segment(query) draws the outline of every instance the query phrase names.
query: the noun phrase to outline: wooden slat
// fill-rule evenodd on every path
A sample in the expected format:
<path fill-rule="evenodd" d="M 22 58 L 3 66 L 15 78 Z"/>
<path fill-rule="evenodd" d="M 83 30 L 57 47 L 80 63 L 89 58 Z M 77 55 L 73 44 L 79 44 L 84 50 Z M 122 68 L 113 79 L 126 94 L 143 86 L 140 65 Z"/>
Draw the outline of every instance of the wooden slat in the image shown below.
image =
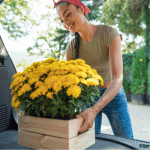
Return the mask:
<path fill-rule="evenodd" d="M 45 135 L 34 133 L 23 131 L 18 130 L 18 144 L 23 146 L 35 149 L 55 149 L 53 150 L 60 149 L 65 149 L 69 150 L 76 149 L 85 149 L 90 146 L 94 144 L 95 142 L 95 129 L 91 129 L 93 130 L 86 131 L 85 133 L 80 134 L 77 136 L 71 139 L 66 139 L 55 137 Z"/>
<path fill-rule="evenodd" d="M 35 133 L 23 131 L 18 131 L 18 145 L 21 145 L 29 148 L 38 149 L 56 149 L 54 150 L 59 149 L 67 149 L 68 145 L 68 143 L 67 139 L 60 138 L 54 137 L 49 136 Z"/>
<path fill-rule="evenodd" d="M 78 131 L 81 127 L 83 123 L 84 120 L 83 117 L 79 118 L 77 118 L 69 120 L 64 120 L 54 119 L 38 117 L 28 116 L 23 114 L 18 116 L 18 129 L 22 130 L 23 131 L 28 131 L 36 133 L 40 133 L 43 134 L 48 135 L 65 138 L 68 139 L 72 138 L 78 135 Z M 95 122 L 93 127 L 88 130 L 95 128 Z"/>
<path fill-rule="evenodd" d="M 82 150 L 87 148 L 92 145 L 95 144 L 95 129 L 91 129 L 91 130 L 85 132 L 81 134 L 80 134 L 77 136 L 69 140 L 69 150 L 72 149 L 82 149 Z"/>
<path fill-rule="evenodd" d="M 68 126 L 69 130 L 69 133 L 68 138 L 70 138 L 74 137 L 78 135 L 78 131 L 82 126 L 84 122 L 83 116 L 82 119 L 81 117 L 78 121 L 75 119 L 73 119 L 68 122 L 69 126 L 68 124 L 69 128 Z M 95 122 L 94 120 L 93 127 L 89 129 L 87 130 L 90 130 L 95 129 Z"/>

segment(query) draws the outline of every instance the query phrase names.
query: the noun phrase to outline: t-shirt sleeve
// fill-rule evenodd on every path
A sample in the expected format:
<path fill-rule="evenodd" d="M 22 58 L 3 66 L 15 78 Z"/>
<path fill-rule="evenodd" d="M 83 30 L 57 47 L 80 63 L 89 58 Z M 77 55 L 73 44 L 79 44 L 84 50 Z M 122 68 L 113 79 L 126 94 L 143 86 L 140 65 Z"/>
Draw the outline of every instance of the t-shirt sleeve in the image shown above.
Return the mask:
<path fill-rule="evenodd" d="M 106 30 L 104 38 L 105 38 L 104 41 L 105 42 L 105 46 L 109 48 L 112 42 L 117 35 L 120 35 L 121 41 L 123 40 L 122 34 L 119 32 L 119 29 L 112 25 L 107 25 L 106 28 Z"/>
<path fill-rule="evenodd" d="M 65 52 L 69 55 L 71 59 L 75 59 L 75 38 L 73 38 L 68 44 L 66 47 L 66 51 Z"/>

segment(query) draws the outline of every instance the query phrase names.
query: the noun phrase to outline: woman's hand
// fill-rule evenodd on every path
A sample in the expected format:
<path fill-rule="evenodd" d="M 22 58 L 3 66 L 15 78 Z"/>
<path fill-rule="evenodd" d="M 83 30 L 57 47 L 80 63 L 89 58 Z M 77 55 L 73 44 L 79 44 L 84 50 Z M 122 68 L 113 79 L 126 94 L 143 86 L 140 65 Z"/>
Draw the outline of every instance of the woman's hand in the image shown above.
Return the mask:
<path fill-rule="evenodd" d="M 89 129 L 90 128 L 94 127 L 93 126 L 94 121 L 97 114 L 95 108 L 94 110 L 92 106 L 91 108 L 88 108 L 85 110 L 80 114 L 76 115 L 77 118 L 82 117 L 83 117 L 85 121 L 84 122 L 83 126 L 80 128 L 78 132 L 81 133 L 82 133 Z"/>

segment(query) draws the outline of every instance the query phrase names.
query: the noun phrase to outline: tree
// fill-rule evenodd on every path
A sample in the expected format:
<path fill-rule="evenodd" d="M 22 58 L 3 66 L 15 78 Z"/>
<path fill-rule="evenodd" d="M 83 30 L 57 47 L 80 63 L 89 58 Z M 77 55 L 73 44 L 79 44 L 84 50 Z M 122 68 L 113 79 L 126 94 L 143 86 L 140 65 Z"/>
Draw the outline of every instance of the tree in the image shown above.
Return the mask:
<path fill-rule="evenodd" d="M 65 53 L 65 49 L 69 41 L 73 38 L 74 34 L 73 34 L 66 30 L 64 30 L 63 26 L 59 23 L 59 19 L 56 16 L 56 11 L 54 15 L 55 15 L 55 17 L 53 21 L 58 24 L 54 27 L 51 27 L 52 25 L 49 20 L 49 18 L 52 18 L 52 14 L 50 13 L 52 8 L 52 6 L 46 6 L 49 8 L 49 12 L 46 15 L 42 16 L 42 21 L 43 21 L 47 22 L 48 26 L 48 28 L 41 32 L 38 32 L 38 36 L 35 40 L 35 44 L 27 49 L 28 53 L 30 53 L 30 55 L 43 55 L 47 58 L 49 57 L 53 57 L 58 60 L 59 59 L 64 59 Z M 97 19 L 100 15 L 99 10 L 100 12 L 100 8 L 98 7 L 102 6 L 102 2 L 104 1 L 94 0 L 88 1 L 83 0 L 84 4 L 85 4 L 90 8 L 91 12 L 92 13 L 87 14 L 87 19 L 91 21 L 98 21 Z M 34 53 L 32 52 L 36 49 L 38 49 L 39 53 Z M 47 54 L 44 53 L 48 52 L 47 53 Z"/>
<path fill-rule="evenodd" d="M 147 44 L 148 47 L 149 45 L 150 35 L 149 30 L 150 26 L 150 22 L 149 11 L 150 11 L 149 4 L 148 0 L 108 0 L 103 3 L 102 13 L 103 11 L 103 16 L 101 19 L 102 22 L 113 25 L 118 24 L 118 27 L 120 30 L 128 35 L 131 34 L 134 36 L 134 41 L 137 36 L 141 36 L 146 39 L 145 40 Z M 146 29 L 143 29 L 145 28 L 141 26 L 144 25 L 146 26 Z M 133 44 L 135 43 L 133 40 Z M 148 58 L 148 53 L 147 56 Z"/>
<path fill-rule="evenodd" d="M 7 31 L 12 38 L 15 39 L 19 37 L 26 36 L 31 30 L 31 29 L 34 25 L 36 26 L 38 25 L 38 21 L 34 19 L 32 19 L 31 12 L 31 11 L 33 7 L 31 7 L 32 1 L 20 0 L 5 0 L 0 6 L 0 24 L 1 24 L 3 29 Z M 29 6 L 30 4 L 30 8 Z"/>

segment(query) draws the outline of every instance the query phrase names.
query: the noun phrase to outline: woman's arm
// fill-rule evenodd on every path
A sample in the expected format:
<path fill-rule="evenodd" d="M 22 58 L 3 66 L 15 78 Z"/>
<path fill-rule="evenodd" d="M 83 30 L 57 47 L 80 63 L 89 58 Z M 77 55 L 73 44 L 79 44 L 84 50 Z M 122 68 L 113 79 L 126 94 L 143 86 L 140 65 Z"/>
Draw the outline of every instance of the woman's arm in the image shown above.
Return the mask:
<path fill-rule="evenodd" d="M 73 60 L 72 58 L 71 60 L 71 58 L 66 51 L 66 61 Z"/>
<path fill-rule="evenodd" d="M 121 42 L 120 35 L 119 35 L 115 37 L 115 38 L 111 44 L 109 48 L 109 63 L 111 75 L 111 81 L 109 85 L 104 93 L 97 103 L 93 107 L 94 110 L 96 110 L 96 114 L 98 114 L 100 110 L 106 106 L 116 95 L 120 89 L 122 85 L 123 77 L 123 66 L 122 57 L 121 46 Z"/>
<path fill-rule="evenodd" d="M 95 120 L 96 115 L 114 98 L 120 89 L 122 85 L 123 77 L 123 66 L 122 57 L 121 46 L 121 42 L 120 35 L 118 35 L 113 41 L 110 46 L 109 49 L 109 60 L 111 76 L 111 81 L 109 85 L 106 90 L 102 96 L 95 105 L 90 108 L 85 109 L 81 114 L 76 115 L 77 119 L 78 117 L 82 117 L 86 120 L 85 121 L 83 125 L 79 130 L 78 132 L 81 133 L 85 132 L 88 129 L 92 127 Z"/>

